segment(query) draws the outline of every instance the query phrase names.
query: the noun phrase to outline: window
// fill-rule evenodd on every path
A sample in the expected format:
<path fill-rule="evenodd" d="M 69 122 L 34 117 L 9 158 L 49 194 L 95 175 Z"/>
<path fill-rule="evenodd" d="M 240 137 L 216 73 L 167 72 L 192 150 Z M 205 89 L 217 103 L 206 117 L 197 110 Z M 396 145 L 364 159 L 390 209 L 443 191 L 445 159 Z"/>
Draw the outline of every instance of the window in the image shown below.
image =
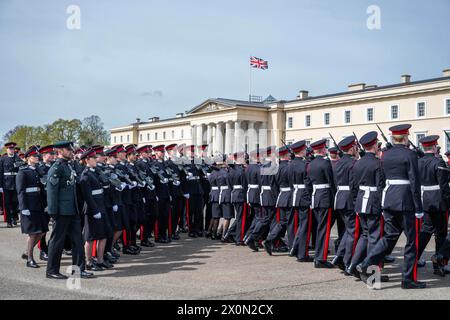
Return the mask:
<path fill-rule="evenodd" d="M 293 126 L 293 118 L 292 117 L 288 117 L 288 128 L 292 128 Z"/>
<path fill-rule="evenodd" d="M 325 113 L 324 116 L 324 125 L 329 125 L 330 123 L 330 113 Z"/>
<path fill-rule="evenodd" d="M 399 106 L 397 105 L 392 105 L 391 108 L 391 120 L 395 120 L 399 118 Z"/>
<path fill-rule="evenodd" d="M 424 138 L 426 135 L 426 133 L 424 132 L 419 132 L 417 133 L 416 134 L 416 141 L 415 145 L 418 146 L 420 146 L 420 139 Z"/>
<path fill-rule="evenodd" d="M 344 123 L 348 124 L 349 123 L 351 122 L 351 112 L 350 110 L 346 110 L 344 116 Z"/>
<path fill-rule="evenodd" d="M 305 118 L 305 127 L 310 127 L 311 125 L 311 117 L 310 115 L 306 115 Z"/>
<path fill-rule="evenodd" d="M 374 121 L 374 108 L 368 108 L 367 111 L 367 121 L 370 122 Z"/>
<path fill-rule="evenodd" d="M 445 115 L 450 115 L 450 99 L 446 99 L 445 102 Z"/>
<path fill-rule="evenodd" d="M 174 139 L 175 139 L 175 132 L 173 129 L 171 133 L 171 138 Z"/>
<path fill-rule="evenodd" d="M 116 138 L 118 137 L 114 136 L 114 144 L 116 144 Z"/>
<path fill-rule="evenodd" d="M 450 151 L 450 138 L 449 140 L 446 134 L 445 137 L 445 150 L 446 148 L 445 152 L 446 152 Z M 447 134 L 450 135 L 450 130 L 446 130 Z"/>
<path fill-rule="evenodd" d="M 147 141 L 150 141 L 150 133 L 147 133 Z"/>
<path fill-rule="evenodd" d="M 158 140 L 158 133 L 156 131 L 155 136 L 155 140 Z"/>
<path fill-rule="evenodd" d="M 181 137 L 183 140 L 184 136 L 184 129 L 181 129 Z"/>
<path fill-rule="evenodd" d="M 425 117 L 426 111 L 426 107 L 425 102 L 418 102 L 417 105 L 417 117 Z"/>
<path fill-rule="evenodd" d="M 164 130 L 163 135 L 163 140 L 167 139 L 166 138 L 166 133 Z"/>
<path fill-rule="evenodd" d="M 139 137 L 139 138 L 142 143 L 143 138 L 141 137 L 143 137 L 141 133 Z"/>
<path fill-rule="evenodd" d="M 122 144 L 123 140 L 123 136 L 120 136 L 120 141 Z"/>
<path fill-rule="evenodd" d="M 306 146 L 309 147 L 311 143 L 311 141 L 312 140 L 308 139 L 306 141 L 305 139 Z"/>
<path fill-rule="evenodd" d="M 131 141 L 130 140 L 130 135 L 127 135 L 127 142 Z"/>

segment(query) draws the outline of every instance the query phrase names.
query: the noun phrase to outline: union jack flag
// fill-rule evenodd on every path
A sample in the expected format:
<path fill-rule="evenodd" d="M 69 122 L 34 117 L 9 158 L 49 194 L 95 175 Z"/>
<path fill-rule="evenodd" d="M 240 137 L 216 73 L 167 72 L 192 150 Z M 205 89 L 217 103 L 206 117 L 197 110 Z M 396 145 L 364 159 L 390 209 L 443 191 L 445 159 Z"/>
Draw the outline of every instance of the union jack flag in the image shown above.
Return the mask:
<path fill-rule="evenodd" d="M 252 56 L 251 58 L 250 56 L 250 63 L 251 67 L 265 70 L 268 69 L 268 61 L 266 61 L 262 59 Z"/>

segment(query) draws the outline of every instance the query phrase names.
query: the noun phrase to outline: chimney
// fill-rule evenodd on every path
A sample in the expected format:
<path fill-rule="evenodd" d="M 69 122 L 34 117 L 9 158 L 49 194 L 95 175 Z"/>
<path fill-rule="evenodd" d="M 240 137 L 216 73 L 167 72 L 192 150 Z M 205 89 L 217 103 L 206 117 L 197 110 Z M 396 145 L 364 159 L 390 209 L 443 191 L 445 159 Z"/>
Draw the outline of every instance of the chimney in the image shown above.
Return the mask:
<path fill-rule="evenodd" d="M 365 89 L 373 89 L 377 88 L 377 85 L 367 85 L 366 84 Z"/>
<path fill-rule="evenodd" d="M 140 118 L 136 118 L 136 123 L 140 123 L 141 121 L 141 119 Z"/>
<path fill-rule="evenodd" d="M 298 95 L 297 98 L 301 100 L 305 100 L 304 99 L 308 98 L 308 96 L 309 92 L 305 90 L 300 90 Z"/>
<path fill-rule="evenodd" d="M 443 77 L 450 77 L 450 69 L 446 69 L 444 70 L 443 71 Z"/>
<path fill-rule="evenodd" d="M 176 118 L 180 118 L 184 116 L 184 113 L 177 113 L 176 116 Z"/>
<path fill-rule="evenodd" d="M 150 118 L 149 119 L 150 122 L 155 122 L 159 121 L 159 117 L 152 117 Z"/>
<path fill-rule="evenodd" d="M 401 76 L 402 83 L 408 84 L 408 82 L 409 84 L 411 80 L 411 76 L 406 74 Z"/>
<path fill-rule="evenodd" d="M 350 84 L 348 87 L 348 91 L 355 91 L 364 90 L 366 85 L 365 83 L 359 83 L 355 84 Z"/>

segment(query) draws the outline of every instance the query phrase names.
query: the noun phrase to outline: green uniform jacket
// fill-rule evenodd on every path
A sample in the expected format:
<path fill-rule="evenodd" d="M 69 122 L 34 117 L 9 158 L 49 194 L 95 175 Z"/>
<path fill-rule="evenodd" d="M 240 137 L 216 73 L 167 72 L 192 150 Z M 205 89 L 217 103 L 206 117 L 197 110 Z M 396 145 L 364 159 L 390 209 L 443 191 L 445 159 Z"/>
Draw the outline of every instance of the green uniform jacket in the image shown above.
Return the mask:
<path fill-rule="evenodd" d="M 76 197 L 76 190 L 75 173 L 66 160 L 62 159 L 58 159 L 49 170 L 48 174 L 47 189 L 48 212 L 50 216 L 61 215 L 74 215 L 78 214 L 78 211 Z"/>

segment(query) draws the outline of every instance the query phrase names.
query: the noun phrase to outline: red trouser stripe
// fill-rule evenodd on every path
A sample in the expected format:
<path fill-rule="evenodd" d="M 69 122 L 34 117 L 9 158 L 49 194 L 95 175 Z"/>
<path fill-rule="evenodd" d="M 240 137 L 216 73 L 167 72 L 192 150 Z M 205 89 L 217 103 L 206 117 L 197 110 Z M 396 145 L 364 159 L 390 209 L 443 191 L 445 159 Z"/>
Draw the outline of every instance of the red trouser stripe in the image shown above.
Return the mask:
<path fill-rule="evenodd" d="M 298 230 L 298 210 L 294 210 L 294 235 L 296 235 Z"/>
<path fill-rule="evenodd" d="M 308 214 L 308 225 L 306 241 L 306 254 L 308 257 L 309 250 L 309 246 L 311 234 L 312 228 L 312 210 L 310 207 Z"/>
<path fill-rule="evenodd" d="M 93 257 L 97 257 L 97 242 L 95 239 L 92 243 L 92 255 Z"/>
<path fill-rule="evenodd" d="M 279 224 L 280 220 L 280 208 L 277 208 L 276 215 L 276 220 Z"/>
<path fill-rule="evenodd" d="M 413 269 L 413 281 L 417 281 L 417 271 L 419 255 L 419 236 L 421 225 L 421 219 L 416 218 L 416 235 L 415 239 L 416 251 L 416 257 Z"/>
<path fill-rule="evenodd" d="M 159 222 L 158 219 L 155 221 L 154 232 L 155 240 L 158 240 L 159 239 L 159 235 L 158 222 Z"/>
<path fill-rule="evenodd" d="M 324 249 L 323 260 L 326 261 L 328 256 L 329 241 L 330 239 L 331 223 L 332 217 L 331 212 L 331 208 L 329 208 L 328 211 L 327 225 L 326 232 L 325 244 Z"/>
<path fill-rule="evenodd" d="M 144 239 L 144 227 L 145 226 L 141 225 L 140 230 L 140 240 L 143 241 Z"/>
<path fill-rule="evenodd" d="M 241 241 L 243 241 L 245 233 L 246 218 L 247 210 L 247 203 L 244 203 L 243 206 L 243 210 L 241 226 Z"/>
<path fill-rule="evenodd" d="M 3 206 L 3 210 L 4 222 L 8 221 L 7 220 L 7 216 L 6 218 L 7 213 L 6 212 L 5 197 L 4 192 L 2 194 Z"/>
<path fill-rule="evenodd" d="M 169 237 L 173 236 L 172 235 L 172 209 L 170 205 L 169 207 L 168 223 L 168 227 Z"/>
<path fill-rule="evenodd" d="M 381 215 L 380 222 L 380 241 L 383 237 L 384 233 L 384 219 L 383 215 Z M 381 270 L 383 266 L 383 262 L 380 262 L 379 265 L 379 269 Z"/>
<path fill-rule="evenodd" d="M 187 224 L 189 232 L 191 232 L 190 219 L 190 214 L 189 210 L 190 212 L 189 203 L 189 199 L 186 199 L 186 216 Z"/>
<path fill-rule="evenodd" d="M 128 243 L 127 245 L 127 239 L 126 235 L 127 231 L 124 229 L 122 230 L 122 234 L 123 246 L 126 247 L 127 247 Z"/>
<path fill-rule="evenodd" d="M 352 251 L 352 255 L 353 257 L 356 247 L 359 238 L 360 230 L 360 226 L 359 217 L 360 216 L 356 215 L 355 222 L 354 243 L 353 244 Z"/>
<path fill-rule="evenodd" d="M 39 250 L 41 250 L 41 240 L 39 240 L 37 245 Z"/>

